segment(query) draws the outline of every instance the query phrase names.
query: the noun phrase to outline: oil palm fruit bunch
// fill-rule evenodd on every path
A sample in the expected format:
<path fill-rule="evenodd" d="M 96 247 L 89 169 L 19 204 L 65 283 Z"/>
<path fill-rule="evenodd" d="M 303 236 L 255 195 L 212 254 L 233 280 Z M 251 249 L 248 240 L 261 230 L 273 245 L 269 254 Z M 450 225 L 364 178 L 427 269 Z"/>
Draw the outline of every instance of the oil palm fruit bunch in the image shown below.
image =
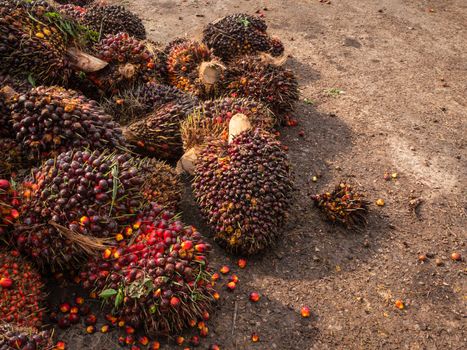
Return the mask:
<path fill-rule="evenodd" d="M 14 138 L 14 134 L 12 128 L 11 117 L 10 100 L 12 96 L 12 91 L 17 92 L 26 92 L 30 88 L 29 84 L 25 81 L 19 80 L 12 77 L 8 75 L 4 75 L 0 74 L 0 138 L 4 137 L 9 138 Z"/>
<path fill-rule="evenodd" d="M 237 121 L 243 121 L 244 116 L 237 115 L 232 118 L 229 127 L 229 141 L 223 140 L 215 140 L 208 143 L 200 152 L 196 164 L 193 185 L 194 194 L 204 217 L 214 231 L 214 237 L 217 242 L 228 250 L 235 253 L 248 254 L 255 254 L 269 247 L 279 235 L 280 229 L 286 219 L 293 187 L 288 159 L 279 142 L 274 135 L 264 130 L 251 128 L 251 124 L 247 123 L 246 127 L 236 125 Z"/>
<path fill-rule="evenodd" d="M 352 186 L 344 182 L 340 182 L 332 192 L 327 192 L 322 194 L 314 195 L 311 197 L 315 205 L 324 215 L 328 221 L 341 223 L 348 228 L 358 225 L 362 225 L 366 224 L 365 214 L 368 212 L 368 208 L 369 202 L 365 200 L 363 195 L 353 190 Z"/>
<path fill-rule="evenodd" d="M 203 43 L 213 50 L 214 54 L 226 61 L 242 55 L 254 55 L 260 52 L 270 53 L 273 56 L 279 56 L 284 52 L 284 47 L 281 41 L 277 38 L 271 38 L 267 33 L 267 26 L 265 21 L 257 16 L 253 16 L 241 13 L 237 13 L 222 18 L 210 23 L 204 28 L 203 35 Z"/>
<path fill-rule="evenodd" d="M 173 103 L 177 104 L 178 108 L 183 111 L 185 115 L 191 113 L 194 108 L 199 105 L 199 100 L 193 95 L 184 92 L 172 86 L 156 83 L 158 82 L 149 82 L 143 85 L 140 85 L 132 89 L 125 90 L 122 94 L 110 97 L 104 101 L 103 106 L 107 112 L 113 116 L 121 125 L 125 125 L 143 118 L 146 115 L 160 108 L 167 103 Z"/>
<path fill-rule="evenodd" d="M 294 102 L 298 100 L 299 96 L 298 83 L 296 77 L 292 71 L 281 66 L 276 65 L 269 61 L 258 57 L 243 57 L 232 61 L 226 69 L 223 81 L 225 92 L 230 95 L 236 97 L 249 97 L 267 104 L 278 117 L 283 118 L 284 114 L 288 113 L 292 111 Z"/>
<path fill-rule="evenodd" d="M 104 248 L 108 242 L 113 240 L 147 202 L 147 198 L 154 198 L 155 194 L 152 180 L 154 163 L 145 159 L 138 159 L 127 153 L 120 154 L 103 151 L 72 150 L 61 154 L 57 157 L 48 160 L 24 183 L 22 192 L 24 203 L 22 207 L 21 220 L 16 224 L 12 233 L 13 241 L 19 249 L 35 259 L 43 266 L 50 266 L 53 270 L 64 269 L 77 269 L 84 255 L 92 255 Z"/>
<path fill-rule="evenodd" d="M 41 276 L 32 265 L 21 257 L 18 251 L 0 250 L 0 318 L 2 321 L 28 327 L 38 327 L 42 325 L 43 309 L 43 305 L 45 301 L 44 286 Z"/>
<path fill-rule="evenodd" d="M 169 44 L 167 56 L 167 63 L 168 79 L 170 84 L 184 91 L 195 94 L 197 96 L 204 99 L 214 96 L 218 93 L 218 82 L 221 78 L 224 67 L 219 62 L 212 54 L 210 49 L 205 45 L 196 41 L 182 40 L 178 40 Z"/>
<path fill-rule="evenodd" d="M 5 179 L 0 179 L 0 237 L 2 237 L 5 233 L 18 219 L 20 215 L 18 210 L 20 207 L 20 200 L 19 195 L 15 188 L 14 183 Z"/>
<path fill-rule="evenodd" d="M 134 38 L 142 40 L 146 38 L 146 31 L 142 21 L 137 15 L 126 9 L 122 6 L 116 5 L 105 5 L 97 4 L 89 7 L 83 17 L 83 24 L 103 35 L 116 34 L 123 32 L 127 33 Z"/>
<path fill-rule="evenodd" d="M 184 151 L 201 144 L 209 137 L 220 137 L 227 134 L 228 125 L 232 117 L 238 113 L 245 114 L 254 127 L 266 129 L 271 129 L 275 123 L 275 117 L 271 111 L 263 103 L 247 98 L 239 98 L 224 97 L 213 100 L 206 100 L 188 116 L 188 118 L 182 122 L 181 128 Z"/>
<path fill-rule="evenodd" d="M 123 134 L 127 142 L 135 147 L 135 151 L 143 154 L 165 160 L 174 160 L 179 158 L 182 154 L 183 150 L 181 136 L 180 124 L 185 115 L 183 111 L 178 104 L 172 103 L 168 103 L 147 116 L 143 119 L 130 124 L 123 129 Z"/>
<path fill-rule="evenodd" d="M 90 260 L 80 275 L 84 288 L 91 288 L 110 305 L 114 307 L 114 312 L 125 320 L 126 324 L 136 328 L 144 327 L 149 335 L 173 334 L 188 326 L 190 320 L 201 318 L 204 312 L 208 310 L 213 299 L 207 255 L 210 250 L 209 244 L 204 241 L 200 233 L 193 227 L 187 227 L 171 213 L 162 209 L 159 205 L 153 203 L 131 226 L 133 233 L 133 239 L 130 244 L 112 248 L 104 252 L 101 258 Z"/>
<path fill-rule="evenodd" d="M 41 0 L 25 1 L 21 0 L 11 1 L 1 0 L 0 5 L 0 59 L 2 63 L 0 71 L 17 76 L 31 79 L 38 83 L 45 83 L 66 82 L 71 73 L 70 59 L 67 55 L 67 37 L 55 20 L 55 9 L 46 2 Z"/>
<path fill-rule="evenodd" d="M 16 133 L 16 138 L 29 158 L 34 161 L 45 159 L 52 157 L 73 147 L 90 147 L 98 149 L 121 146 L 123 142 L 119 125 L 113 121 L 111 116 L 107 114 L 98 106 L 97 102 L 88 99 L 75 91 L 56 87 L 36 87 L 24 94 L 19 94 L 14 98 L 14 102 L 11 107 L 12 111 L 13 129 Z"/>
<path fill-rule="evenodd" d="M 181 199 L 182 186 L 179 177 L 174 168 L 164 162 L 153 159 L 148 159 L 148 169 L 149 167 L 151 176 L 149 176 L 143 188 L 144 197 L 149 201 L 156 202 L 161 205 L 170 210 L 176 210 Z"/>
<path fill-rule="evenodd" d="M 49 350 L 53 348 L 52 339 L 51 335 L 49 331 L 40 331 L 36 328 L 32 327 L 23 327 L 10 323 L 1 322 L 0 325 L 0 350 Z"/>
<path fill-rule="evenodd" d="M 163 64 L 158 61 L 157 50 L 150 42 L 144 42 L 134 38 L 123 32 L 119 32 L 121 33 L 108 35 L 94 46 L 94 54 L 100 59 L 108 63 L 108 66 L 99 71 L 88 74 L 88 78 L 100 89 L 107 95 L 115 94 L 124 90 L 149 81 L 157 81 L 161 80 L 161 71 Z"/>

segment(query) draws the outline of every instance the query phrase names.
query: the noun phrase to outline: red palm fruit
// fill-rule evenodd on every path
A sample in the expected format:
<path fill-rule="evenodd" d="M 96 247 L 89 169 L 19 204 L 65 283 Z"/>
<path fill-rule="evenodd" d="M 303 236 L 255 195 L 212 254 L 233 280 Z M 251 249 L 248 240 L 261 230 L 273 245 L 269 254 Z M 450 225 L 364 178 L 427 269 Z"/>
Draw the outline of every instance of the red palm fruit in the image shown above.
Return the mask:
<path fill-rule="evenodd" d="M 211 344 L 213 345 L 210 345 L 209 350 L 220 350 L 220 349 L 219 345 L 215 344 Z"/>
<path fill-rule="evenodd" d="M 149 338 L 146 336 L 142 336 L 138 338 L 138 342 L 142 345 L 145 346 L 149 344 Z"/>
<path fill-rule="evenodd" d="M 102 334 L 103 333 L 108 333 L 108 332 L 110 328 L 110 326 L 106 324 L 102 325 L 100 330 Z"/>
<path fill-rule="evenodd" d="M 302 317 L 307 318 L 309 318 L 311 314 L 310 313 L 310 308 L 307 306 L 302 306 L 300 312 Z"/>
<path fill-rule="evenodd" d="M 58 325 L 61 329 L 65 329 L 69 327 L 70 327 L 70 321 L 68 317 L 69 316 L 62 316 L 58 321 Z"/>
<path fill-rule="evenodd" d="M 209 321 L 210 315 L 208 311 L 204 311 L 202 315 L 203 320 L 207 321 L 208 319 Z"/>
<path fill-rule="evenodd" d="M 73 314 L 78 314 L 79 312 L 79 308 L 77 306 L 73 306 L 72 308 L 71 306 L 70 313 Z"/>
<path fill-rule="evenodd" d="M 79 323 L 80 319 L 80 316 L 78 314 L 72 313 L 70 314 L 69 314 L 68 318 L 70 322 L 70 324 L 75 324 Z"/>
<path fill-rule="evenodd" d="M 260 339 L 258 334 L 256 333 L 252 333 L 251 338 L 252 342 L 258 342 Z"/>
<path fill-rule="evenodd" d="M 203 337 L 207 337 L 207 336 L 209 332 L 209 328 L 207 326 L 203 327 L 200 331 L 200 335 Z"/>
<path fill-rule="evenodd" d="M 130 345 L 134 344 L 135 343 L 135 339 L 133 335 L 127 335 L 125 338 L 125 344 Z"/>
<path fill-rule="evenodd" d="M 200 342 L 200 340 L 198 336 L 192 336 L 190 340 L 190 344 L 195 347 L 199 346 Z"/>
<path fill-rule="evenodd" d="M 55 346 L 54 350 L 65 350 L 66 348 L 66 343 L 63 341 L 58 341 L 55 345 Z"/>
<path fill-rule="evenodd" d="M 134 328 L 130 326 L 126 326 L 125 329 L 126 334 L 131 335 L 129 334 L 134 334 L 135 332 L 135 328 Z"/>
<path fill-rule="evenodd" d="M 247 263 L 246 259 L 239 259 L 238 262 L 238 266 L 242 269 L 246 267 Z"/>
<path fill-rule="evenodd" d="M 91 334 L 95 333 L 96 330 L 95 327 L 96 326 L 90 325 L 86 327 L 86 333 Z"/>
<path fill-rule="evenodd" d="M 0 287 L 7 289 L 11 288 L 13 284 L 13 280 L 9 278 L 2 277 L 1 279 L 0 277 Z"/>
<path fill-rule="evenodd" d="M 195 319 L 190 319 L 188 323 L 190 327 L 195 327 L 197 323 Z"/>
<path fill-rule="evenodd" d="M 236 283 L 238 283 L 239 279 L 237 275 L 236 274 L 232 274 L 229 278 L 229 281 Z"/>
<path fill-rule="evenodd" d="M 180 299 L 176 297 L 172 297 L 170 301 L 171 306 L 175 308 L 179 306 L 180 304 Z"/>
<path fill-rule="evenodd" d="M 220 277 L 219 273 L 215 272 L 217 273 L 213 273 L 211 277 L 212 282 L 213 281 L 217 281 Z"/>
<path fill-rule="evenodd" d="M 91 314 L 86 317 L 84 321 L 86 325 L 95 325 L 97 321 L 97 317 L 93 314 Z"/>
<path fill-rule="evenodd" d="M 229 291 L 234 291 L 236 287 L 236 283 L 232 281 L 230 282 L 228 282 L 226 286 L 227 287 Z"/>
<path fill-rule="evenodd" d="M 251 292 L 249 296 L 250 301 L 254 302 L 258 302 L 260 299 L 260 294 L 256 292 Z"/>
<path fill-rule="evenodd" d="M 177 336 L 175 341 L 177 341 L 175 342 L 179 345 L 182 345 L 183 344 L 185 339 L 183 339 L 185 338 L 181 336 Z"/>
<path fill-rule="evenodd" d="M 150 346 L 150 349 L 153 350 L 159 350 L 160 348 L 160 343 L 157 341 L 153 341 Z"/>
<path fill-rule="evenodd" d="M 226 274 L 230 272 L 230 268 L 227 266 L 225 265 L 221 267 L 220 271 L 222 274 Z"/>

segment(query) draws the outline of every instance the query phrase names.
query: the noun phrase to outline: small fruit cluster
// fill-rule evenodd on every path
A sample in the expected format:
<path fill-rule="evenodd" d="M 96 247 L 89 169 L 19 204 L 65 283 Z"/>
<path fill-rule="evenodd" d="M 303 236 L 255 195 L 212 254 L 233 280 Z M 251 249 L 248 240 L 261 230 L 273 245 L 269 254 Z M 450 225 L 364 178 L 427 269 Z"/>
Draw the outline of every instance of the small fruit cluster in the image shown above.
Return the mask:
<path fill-rule="evenodd" d="M 4 179 L 0 179 L 0 238 L 4 235 L 6 230 L 18 219 L 20 215 L 18 209 L 20 204 L 18 192 L 14 189 L 12 185 L 8 180 Z"/>
<path fill-rule="evenodd" d="M 313 195 L 312 199 L 317 207 L 322 211 L 327 219 L 331 222 L 338 222 L 349 228 L 355 225 L 362 225 L 366 223 L 366 220 L 364 216 L 367 212 L 369 202 L 363 199 L 363 195 L 358 193 L 353 190 L 352 186 L 346 183 L 339 183 L 332 192 L 327 192 L 323 194 Z"/>

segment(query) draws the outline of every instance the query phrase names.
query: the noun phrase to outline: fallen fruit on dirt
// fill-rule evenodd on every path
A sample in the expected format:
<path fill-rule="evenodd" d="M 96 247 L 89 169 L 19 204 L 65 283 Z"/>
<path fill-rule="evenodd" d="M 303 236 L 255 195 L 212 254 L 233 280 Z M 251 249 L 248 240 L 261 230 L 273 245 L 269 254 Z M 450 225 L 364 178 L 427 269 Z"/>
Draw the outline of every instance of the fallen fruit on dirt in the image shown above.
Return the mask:
<path fill-rule="evenodd" d="M 462 259 L 461 254 L 457 252 L 453 252 L 451 255 L 451 259 L 454 261 L 461 261 Z"/>
<path fill-rule="evenodd" d="M 307 306 L 302 306 L 300 310 L 300 313 L 303 318 L 309 318 L 311 314 L 310 312 L 310 308 Z"/>

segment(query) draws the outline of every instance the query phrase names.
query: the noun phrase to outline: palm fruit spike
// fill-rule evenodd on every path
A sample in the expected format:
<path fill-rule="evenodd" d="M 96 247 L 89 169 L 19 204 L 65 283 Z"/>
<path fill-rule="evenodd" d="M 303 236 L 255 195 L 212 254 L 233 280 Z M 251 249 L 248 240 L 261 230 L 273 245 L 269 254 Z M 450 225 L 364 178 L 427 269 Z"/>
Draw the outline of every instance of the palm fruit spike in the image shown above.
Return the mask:
<path fill-rule="evenodd" d="M 215 240 L 229 251 L 245 254 L 254 254 L 269 247 L 279 235 L 279 231 L 287 216 L 287 212 L 290 205 L 290 196 L 293 187 L 288 159 L 279 142 L 271 133 L 258 129 L 249 129 L 249 123 L 245 123 L 245 116 L 240 115 L 238 120 L 236 115 L 230 122 L 229 131 L 230 143 L 224 140 L 217 140 L 209 142 L 200 153 L 196 165 L 193 186 L 194 194 L 203 215 L 213 230 Z"/>
<path fill-rule="evenodd" d="M 253 126 L 265 129 L 271 129 L 275 123 L 275 117 L 271 111 L 263 104 L 247 98 L 235 98 L 226 97 L 213 100 L 208 100 L 203 102 L 201 106 L 193 111 L 186 120 L 182 122 L 182 137 L 184 149 L 186 151 L 191 148 L 201 144 L 209 137 L 215 137 L 219 138 L 223 134 L 227 134 L 226 130 L 229 122 L 233 115 L 240 113 L 246 115 L 250 120 Z"/>
<path fill-rule="evenodd" d="M 214 54 L 226 61 L 242 55 L 254 55 L 260 52 L 268 53 L 274 56 L 280 56 L 284 50 L 283 44 L 276 38 L 271 38 L 266 32 L 267 26 L 264 20 L 258 17 L 240 13 L 236 13 L 222 18 L 208 24 L 203 31 L 203 43 L 213 50 Z"/>
<path fill-rule="evenodd" d="M 109 63 L 105 69 L 89 74 L 88 78 L 107 95 L 112 95 L 146 82 L 153 81 L 160 81 L 162 78 L 163 63 L 159 63 L 158 59 L 157 50 L 153 43 L 141 41 L 130 36 L 126 33 L 122 32 L 117 34 L 108 35 L 94 47 L 94 52 L 97 57 Z"/>
<path fill-rule="evenodd" d="M 134 240 L 128 245 L 112 248 L 111 254 L 106 255 L 99 259 L 91 259 L 80 275 L 84 288 L 91 288 L 110 305 L 115 306 L 116 316 L 122 317 L 127 325 L 137 328 L 144 327 L 147 333 L 152 336 L 176 334 L 189 325 L 189 320 L 201 318 L 204 312 L 208 311 L 213 298 L 207 257 L 210 247 L 195 228 L 186 226 L 171 213 L 163 210 L 156 204 L 152 204 L 137 220 L 131 227 L 139 227 L 134 233 Z"/>
<path fill-rule="evenodd" d="M 103 103 L 103 107 L 123 126 L 141 119 L 147 114 L 157 110 L 167 103 L 174 103 L 187 115 L 192 112 L 195 107 L 199 105 L 199 100 L 194 96 L 184 92 L 172 86 L 160 84 L 155 82 L 150 82 L 132 89 L 128 89 L 121 94 L 108 99 Z"/>
<path fill-rule="evenodd" d="M 14 323 L 21 326 L 34 327 L 38 327 L 42 325 L 43 309 L 43 305 L 45 301 L 44 286 L 41 277 L 32 265 L 21 257 L 18 251 L 12 251 L 0 250 L 0 319 L 5 322 Z"/>
<path fill-rule="evenodd" d="M 322 194 L 312 196 L 315 206 L 320 209 L 325 216 L 330 222 L 338 222 L 349 228 L 355 225 L 363 225 L 367 223 L 364 215 L 368 212 L 368 208 L 369 202 L 363 199 L 363 195 L 358 193 L 353 190 L 352 186 L 346 183 L 342 182 L 331 192 L 327 192 Z"/>
<path fill-rule="evenodd" d="M 183 112 L 175 103 L 168 103 L 159 109 L 144 118 L 129 125 L 123 129 L 123 134 L 127 142 L 135 146 L 137 152 L 160 159 L 167 160 L 174 160 L 179 158 L 182 154 L 182 145 L 180 127 L 180 123 L 184 116 Z"/>
<path fill-rule="evenodd" d="M 2 63 L 0 70 L 10 74 L 26 77 L 30 76 L 38 82 L 59 82 L 66 81 L 71 72 L 66 56 L 66 40 L 60 29 L 49 21 L 45 14 L 55 11 L 46 1 L 1 1 L 0 6 L 0 59 Z"/>
<path fill-rule="evenodd" d="M 7 230 L 18 220 L 20 214 L 19 213 L 20 201 L 16 190 L 13 183 L 5 179 L 0 179 L 0 238 L 2 238 Z"/>
<path fill-rule="evenodd" d="M 105 151 L 68 151 L 44 163 L 23 186 L 24 205 L 22 207 L 21 220 L 16 224 L 12 233 L 13 241 L 20 249 L 33 258 L 42 266 L 50 266 L 54 271 L 60 268 L 77 269 L 84 255 L 93 255 L 106 248 L 107 244 L 113 241 L 112 237 L 118 234 L 148 201 L 146 197 L 154 199 L 157 189 L 153 189 L 154 183 L 152 178 L 154 163 L 146 159 L 135 158 L 128 154 L 118 154 Z M 128 232 L 123 233 L 128 236 Z"/>
<path fill-rule="evenodd" d="M 33 327 L 23 327 L 10 323 L 0 322 L 0 349 L 5 350 L 49 350 L 53 348 L 52 337 L 49 331 L 40 331 Z"/>
<path fill-rule="evenodd" d="M 16 133 L 16 139 L 21 144 L 23 151 L 31 160 L 36 161 L 52 157 L 73 147 L 91 147 L 97 149 L 122 146 L 124 142 L 118 124 L 98 106 L 96 102 L 87 98 L 72 90 L 67 90 L 57 87 L 37 87 L 24 94 L 16 96 L 11 107 L 12 111 L 13 128 Z"/>
<path fill-rule="evenodd" d="M 83 23 L 90 28 L 98 32 L 102 35 L 115 34 L 122 32 L 126 33 L 137 39 L 142 40 L 146 38 L 146 32 L 142 20 L 135 14 L 126 9 L 122 6 L 114 5 L 103 5 L 97 4 L 88 8 L 83 17 Z"/>
<path fill-rule="evenodd" d="M 193 41 L 181 40 L 177 43 L 172 43 L 167 56 L 167 67 L 169 82 L 174 86 L 180 89 L 194 94 L 202 98 L 206 98 L 214 96 L 218 93 L 217 88 L 218 82 L 221 78 L 224 68 L 216 59 L 212 54 L 208 47 L 203 44 Z"/>
<path fill-rule="evenodd" d="M 278 66 L 264 59 L 253 57 L 244 57 L 232 61 L 226 69 L 223 82 L 223 86 L 226 93 L 232 96 L 239 97 L 249 97 L 267 104 L 276 115 L 280 118 L 284 118 L 284 114 L 292 111 L 294 102 L 298 100 L 299 96 L 298 85 L 296 78 L 293 72 L 281 66 Z"/>

